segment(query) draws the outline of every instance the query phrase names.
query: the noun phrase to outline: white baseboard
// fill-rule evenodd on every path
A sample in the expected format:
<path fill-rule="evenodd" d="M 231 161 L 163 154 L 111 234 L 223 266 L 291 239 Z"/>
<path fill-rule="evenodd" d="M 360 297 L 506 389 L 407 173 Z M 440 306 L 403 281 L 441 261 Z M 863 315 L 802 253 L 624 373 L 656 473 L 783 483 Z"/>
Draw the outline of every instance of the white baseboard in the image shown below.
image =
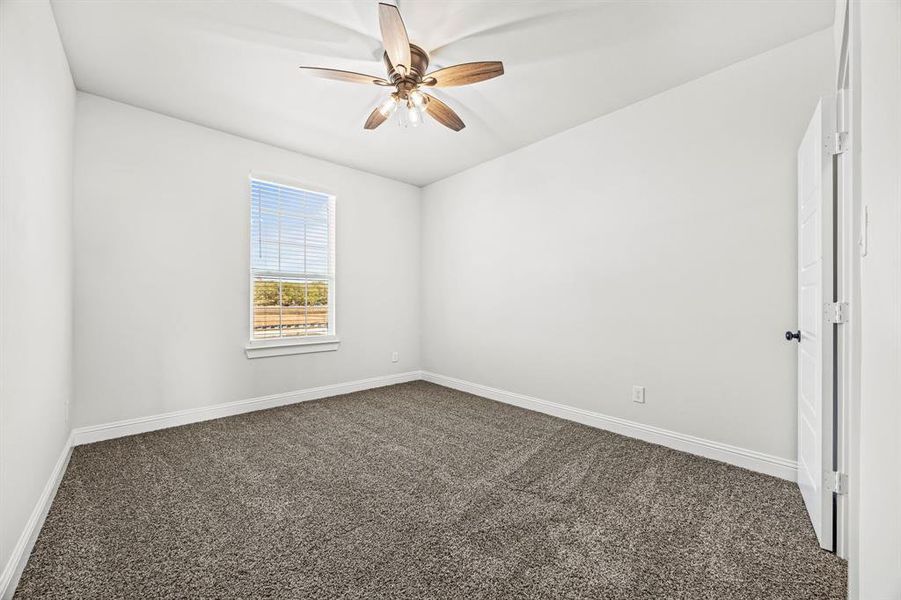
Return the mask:
<path fill-rule="evenodd" d="M 13 596 L 39 533 L 50 508 L 72 452 L 72 435 L 70 434 L 54 467 L 19 538 L 16 543 L 9 558 L 0 575 L 0 599 L 9 600 Z"/>
<path fill-rule="evenodd" d="M 540 399 L 430 372 L 422 371 L 422 379 L 437 384 L 494 400 L 591 426 L 737 466 L 754 471 L 792 481 L 796 480 L 797 462 L 759 452 L 668 430 L 624 419 Z"/>
<path fill-rule="evenodd" d="M 412 381 L 420 379 L 420 371 L 413 371 L 398 374 L 376 377 L 344 383 L 328 385 L 196 408 L 73 429 L 73 442 L 75 446 L 121 437 L 266 409 L 391 385 Z"/>
<path fill-rule="evenodd" d="M 74 429 L 71 438 L 74 446 L 270 408 L 422 379 L 440 385 L 628 436 L 792 481 L 796 481 L 797 463 L 791 460 L 755 451 L 628 420 L 491 387 L 426 371 L 412 371 L 403 373 L 311 388 L 238 401 Z"/>

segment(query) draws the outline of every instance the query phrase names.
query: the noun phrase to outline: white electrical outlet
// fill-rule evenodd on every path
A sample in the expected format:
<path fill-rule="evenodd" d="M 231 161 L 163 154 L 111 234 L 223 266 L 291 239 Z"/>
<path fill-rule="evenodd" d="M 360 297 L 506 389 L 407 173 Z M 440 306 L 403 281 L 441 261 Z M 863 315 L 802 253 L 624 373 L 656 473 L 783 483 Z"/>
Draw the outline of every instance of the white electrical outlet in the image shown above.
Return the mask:
<path fill-rule="evenodd" d="M 632 398 L 633 402 L 640 403 L 645 403 L 645 390 L 644 386 L 632 386 Z"/>
<path fill-rule="evenodd" d="M 394 363 L 398 362 L 399 358 L 399 355 L 396 351 L 392 353 L 391 359 L 393 363 Z"/>

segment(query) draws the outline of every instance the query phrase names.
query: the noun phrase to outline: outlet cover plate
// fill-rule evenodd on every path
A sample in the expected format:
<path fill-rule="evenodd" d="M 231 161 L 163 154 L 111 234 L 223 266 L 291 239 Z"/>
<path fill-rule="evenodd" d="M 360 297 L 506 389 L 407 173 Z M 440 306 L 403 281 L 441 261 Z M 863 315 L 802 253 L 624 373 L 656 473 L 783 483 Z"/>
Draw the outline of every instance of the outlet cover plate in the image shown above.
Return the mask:
<path fill-rule="evenodd" d="M 645 403 L 645 390 L 644 386 L 632 386 L 632 398 L 633 402 L 640 403 Z"/>

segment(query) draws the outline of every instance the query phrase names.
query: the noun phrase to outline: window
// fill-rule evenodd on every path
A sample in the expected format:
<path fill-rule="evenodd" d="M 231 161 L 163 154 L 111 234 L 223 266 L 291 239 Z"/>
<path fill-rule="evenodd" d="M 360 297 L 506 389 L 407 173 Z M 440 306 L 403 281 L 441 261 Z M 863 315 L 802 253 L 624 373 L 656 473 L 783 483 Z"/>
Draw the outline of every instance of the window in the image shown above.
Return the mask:
<path fill-rule="evenodd" d="M 251 340 L 247 348 L 248 358 L 338 349 L 335 335 L 334 232 L 335 196 L 263 179 L 251 178 L 251 258 L 250 262 L 251 298 Z"/>

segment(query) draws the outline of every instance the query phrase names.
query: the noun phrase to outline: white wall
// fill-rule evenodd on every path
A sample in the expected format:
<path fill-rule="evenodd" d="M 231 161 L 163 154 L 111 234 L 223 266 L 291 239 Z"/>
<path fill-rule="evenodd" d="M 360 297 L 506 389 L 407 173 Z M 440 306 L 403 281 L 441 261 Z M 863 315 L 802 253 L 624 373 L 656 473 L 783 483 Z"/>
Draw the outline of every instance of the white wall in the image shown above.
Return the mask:
<path fill-rule="evenodd" d="M 901 2 L 865 2 L 855 0 L 852 4 L 852 59 L 851 75 L 855 110 L 854 126 L 859 135 L 854 148 L 858 159 L 854 166 L 859 176 L 858 200 L 868 213 L 867 253 L 860 261 L 860 390 L 857 438 L 859 443 L 852 473 L 852 534 L 849 570 L 851 597 L 866 600 L 901 600 Z"/>
<path fill-rule="evenodd" d="M 790 459 L 796 456 L 796 349 L 782 334 L 796 325 L 796 150 L 819 95 L 829 93 L 833 78 L 832 31 L 826 30 L 701 78 L 426 187 L 423 202 L 423 368 L 433 372 Z M 647 386 L 647 404 L 636 404 L 629 400 L 632 384 Z M 578 101 L 577 88 L 560 102 Z"/>
<path fill-rule="evenodd" d="M 70 400 L 72 364 L 72 173 L 75 90 L 49 3 L 6 1 L 0 2 L 0 441 L 0 569 L 0 594 L 16 565 L 7 563 L 68 440 L 67 407 Z"/>
<path fill-rule="evenodd" d="M 75 204 L 76 426 L 103 423 L 419 369 L 419 188 L 286 151 L 80 92 L 77 105 Z M 342 341 L 339 351 L 248 360 L 243 351 L 248 338 L 249 200 L 248 175 L 251 171 L 273 173 L 337 194 L 337 332 Z M 391 351 L 399 351 L 399 363 L 391 363 Z"/>

